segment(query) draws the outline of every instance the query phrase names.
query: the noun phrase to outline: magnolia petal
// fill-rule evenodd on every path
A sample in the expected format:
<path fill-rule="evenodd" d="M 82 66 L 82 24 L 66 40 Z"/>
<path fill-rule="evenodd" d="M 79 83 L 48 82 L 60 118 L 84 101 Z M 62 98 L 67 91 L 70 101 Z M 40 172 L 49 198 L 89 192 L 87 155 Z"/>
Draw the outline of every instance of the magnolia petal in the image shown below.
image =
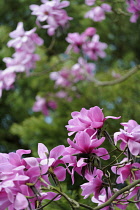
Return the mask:
<path fill-rule="evenodd" d="M 50 153 L 49 152 L 47 148 L 44 144 L 40 143 L 38 145 L 38 154 L 41 159 L 45 159 L 46 158 L 46 154 Z"/>
<path fill-rule="evenodd" d="M 65 150 L 65 146 L 64 145 L 60 145 L 54 148 L 50 151 L 50 158 L 52 158 L 56 159 L 62 155 Z"/>
<path fill-rule="evenodd" d="M 95 150 L 94 149 L 95 154 L 101 158 L 105 160 L 108 160 L 110 157 L 110 155 L 108 155 L 108 151 L 104 148 L 100 148 Z"/>
<path fill-rule="evenodd" d="M 26 209 L 28 206 L 28 202 L 26 198 L 23 194 L 19 193 L 17 193 L 15 201 L 14 206 L 15 209 L 18 210 Z"/>
<path fill-rule="evenodd" d="M 57 177 L 59 181 L 64 181 L 66 177 L 66 169 L 63 167 L 61 166 L 59 166 L 55 168 L 54 171 L 54 172 Z"/>
<path fill-rule="evenodd" d="M 87 152 L 89 147 L 90 147 L 90 141 L 91 143 L 90 137 L 87 133 L 83 131 L 84 132 L 77 133 L 75 137 L 76 142 L 77 144 L 81 149 L 83 151 Z"/>
<path fill-rule="evenodd" d="M 140 143 L 137 142 L 132 140 L 129 140 L 128 143 L 128 147 L 132 155 L 133 154 L 135 156 L 140 154 Z"/>

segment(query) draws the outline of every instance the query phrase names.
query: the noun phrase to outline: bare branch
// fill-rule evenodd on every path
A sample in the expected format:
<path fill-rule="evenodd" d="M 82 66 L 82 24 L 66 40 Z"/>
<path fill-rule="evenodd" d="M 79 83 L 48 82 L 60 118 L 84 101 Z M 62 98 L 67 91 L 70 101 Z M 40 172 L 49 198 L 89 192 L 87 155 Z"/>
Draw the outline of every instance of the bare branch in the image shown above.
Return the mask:
<path fill-rule="evenodd" d="M 105 207 L 110 205 L 118 196 L 125 192 L 130 190 L 132 188 L 139 184 L 140 184 L 140 179 L 135 181 L 131 184 L 130 184 L 127 186 L 123 188 L 115 193 L 114 194 L 109 200 L 102 204 L 92 209 L 95 210 L 99 210 Z"/>
<path fill-rule="evenodd" d="M 140 185 L 140 179 L 138 180 L 137 180 L 125 187 L 115 193 L 114 194 L 113 196 L 104 203 L 94 208 L 91 207 L 85 204 L 78 203 L 78 202 L 73 199 L 72 199 L 67 195 L 58 189 L 52 186 L 49 186 L 49 189 L 45 188 L 45 189 L 57 192 L 58 194 L 62 196 L 67 200 L 70 205 L 72 209 L 79 209 L 80 206 L 86 208 L 86 209 L 95 210 L 99 210 L 105 207 L 110 205 L 118 196 L 125 192 L 130 190 L 131 188 L 136 187 L 139 183 Z M 49 184 L 44 181 L 46 180 L 44 180 L 40 177 L 40 181 L 46 184 Z"/>
<path fill-rule="evenodd" d="M 108 86 L 115 85 L 124 81 L 134 74 L 139 70 L 140 70 L 140 65 L 138 65 L 128 71 L 126 74 L 119 78 L 115 80 L 109 81 L 100 81 L 93 77 L 94 78 L 89 78 L 91 77 L 87 78 L 90 80 L 89 81 L 93 82 L 98 86 Z"/>

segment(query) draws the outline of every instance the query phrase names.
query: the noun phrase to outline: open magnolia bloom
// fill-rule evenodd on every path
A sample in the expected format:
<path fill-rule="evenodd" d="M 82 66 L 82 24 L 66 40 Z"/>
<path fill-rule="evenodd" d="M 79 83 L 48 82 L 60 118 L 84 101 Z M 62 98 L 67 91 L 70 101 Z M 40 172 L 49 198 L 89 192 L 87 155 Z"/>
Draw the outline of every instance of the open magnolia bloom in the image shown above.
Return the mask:
<path fill-rule="evenodd" d="M 38 25 L 40 25 L 39 22 L 43 22 L 46 21 L 47 25 L 43 25 L 42 28 L 48 29 L 48 35 L 51 36 L 55 34 L 56 30 L 60 27 L 66 27 L 67 24 L 69 20 L 73 19 L 72 18 L 68 16 L 66 11 L 63 9 L 62 8 L 69 6 L 69 1 L 64 1 L 60 2 L 60 0 L 54 0 L 50 1 L 46 0 L 42 0 L 43 5 L 42 3 L 40 6 L 34 4 L 30 5 L 30 9 L 32 10 L 32 15 L 36 15 L 37 17 L 37 21 Z"/>
<path fill-rule="evenodd" d="M 66 177 L 66 169 L 63 167 L 58 165 L 60 164 L 64 164 L 63 160 L 60 158 L 64 152 L 65 151 L 65 147 L 64 145 L 60 145 L 56 147 L 55 147 L 49 152 L 47 148 L 44 144 L 40 143 L 38 145 L 38 153 L 41 160 L 40 163 L 40 165 L 44 167 L 47 166 L 48 166 L 48 170 L 47 174 L 48 178 L 52 175 L 54 178 L 54 175 L 56 179 L 60 181 L 64 181 Z"/>
<path fill-rule="evenodd" d="M 118 175 L 119 175 L 116 181 L 116 183 L 119 183 L 117 184 L 122 183 L 122 184 L 128 179 L 131 183 L 135 180 L 138 180 L 140 177 L 140 164 L 138 163 L 133 163 L 133 165 L 130 161 L 129 163 L 127 158 L 124 158 L 122 161 L 111 168 L 113 172 L 114 173 Z"/>
<path fill-rule="evenodd" d="M 126 123 L 121 123 L 122 126 L 124 126 L 124 130 L 122 129 L 120 129 L 120 132 L 118 132 L 114 133 L 114 141 L 116 145 L 118 141 L 121 140 L 121 142 L 120 147 L 123 151 L 127 145 L 128 147 L 128 148 L 131 154 L 135 156 L 140 154 L 140 126 L 137 122 L 133 120 L 130 120 Z"/>
<path fill-rule="evenodd" d="M 93 130 L 98 129 L 102 127 L 103 127 L 105 121 L 110 118 L 115 119 L 120 119 L 120 117 L 109 116 L 105 117 L 101 109 L 97 106 L 93 107 L 88 110 L 84 108 L 82 108 L 80 112 L 78 112 L 76 111 L 71 113 L 71 115 L 73 119 L 71 119 L 68 121 L 68 125 L 66 127 L 68 131 L 72 131 L 69 134 L 69 136 L 79 131 L 83 131 L 87 129 L 91 129 Z"/>

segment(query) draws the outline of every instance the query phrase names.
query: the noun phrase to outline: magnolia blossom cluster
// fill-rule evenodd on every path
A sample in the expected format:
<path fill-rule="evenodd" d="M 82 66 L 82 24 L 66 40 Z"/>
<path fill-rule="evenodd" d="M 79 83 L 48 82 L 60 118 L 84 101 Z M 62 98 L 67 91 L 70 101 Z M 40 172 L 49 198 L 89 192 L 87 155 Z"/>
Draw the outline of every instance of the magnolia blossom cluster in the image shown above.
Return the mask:
<path fill-rule="evenodd" d="M 40 207 L 41 203 L 44 199 L 51 200 L 57 195 L 53 192 L 44 192 L 40 189 L 44 187 L 48 188 L 50 184 L 49 177 L 52 174 L 57 177 L 57 181 L 61 181 L 65 180 L 66 170 L 63 166 L 57 166 L 64 161 L 58 159 L 62 153 L 64 149 L 63 145 L 52 149 L 49 153 L 47 148 L 41 142 L 38 146 L 38 152 L 39 158 L 31 157 L 22 158 L 22 155 L 30 154 L 31 150 L 21 150 L 23 149 L 17 150 L 14 154 L 14 152 L 7 154 L 0 153 L 0 193 L 0 210 L 6 210 L 4 209 L 12 210 L 35 209 Z M 41 178 L 43 178 L 44 182 L 41 181 Z M 59 199 L 60 197 L 55 198 Z"/>
<path fill-rule="evenodd" d="M 66 11 L 63 9 L 62 8 L 69 6 L 69 1 L 65 1 L 59 2 L 62 0 L 50 0 L 52 1 L 46 0 L 41 0 L 42 4 L 40 6 L 34 4 L 30 6 L 30 8 L 32 11 L 32 15 L 36 15 L 37 17 L 37 24 L 40 25 L 39 23 L 41 22 L 45 22 L 46 20 L 47 25 L 42 25 L 41 27 L 45 29 L 48 29 L 48 35 L 50 36 L 54 35 L 57 29 L 60 28 L 65 28 L 68 23 L 68 21 L 72 19 L 72 18 L 68 16 Z"/>
<path fill-rule="evenodd" d="M 123 151 L 126 147 L 127 146 L 129 150 L 132 155 L 136 156 L 140 154 L 140 126 L 137 122 L 133 120 L 130 120 L 126 123 L 121 123 L 122 126 L 124 126 L 124 130 L 122 129 L 120 129 L 120 132 L 116 132 L 114 135 L 114 141 L 116 145 L 117 141 L 121 140 L 121 142 L 120 147 Z"/>
<path fill-rule="evenodd" d="M 35 65 L 36 61 L 40 59 L 38 55 L 34 53 L 36 49 L 36 45 L 40 45 L 39 46 L 43 44 L 43 40 L 35 33 L 36 29 L 37 28 L 34 28 L 29 31 L 24 31 L 23 24 L 22 22 L 19 22 L 15 31 L 11 32 L 9 35 L 12 39 L 7 43 L 8 47 L 12 47 L 15 49 L 15 53 L 13 54 L 12 58 L 8 57 L 6 57 L 2 60 L 4 61 L 6 65 L 6 69 L 2 71 L 0 71 L 0 97 L 2 94 L 2 90 L 4 89 L 8 90 L 12 88 L 16 78 L 16 73 L 22 72 L 26 72 L 27 76 L 28 75 L 31 69 L 35 68 Z"/>
<path fill-rule="evenodd" d="M 81 185 L 82 194 L 86 199 L 89 195 L 93 195 L 91 201 L 100 205 L 106 202 L 110 198 L 112 197 L 114 193 L 118 191 L 118 189 L 108 183 L 108 175 L 106 170 L 106 166 L 102 168 L 101 158 L 106 161 L 110 158 L 109 152 L 103 147 L 100 147 L 104 141 L 109 140 L 104 137 L 102 132 L 105 121 L 110 118 L 114 119 L 118 119 L 121 117 L 117 117 L 109 116 L 105 117 L 101 109 L 97 106 L 89 109 L 82 108 L 80 112 L 72 112 L 72 119 L 70 119 L 66 127 L 69 132 L 70 130 L 69 136 L 76 134 L 73 140 L 67 139 L 70 147 L 66 148 L 65 155 L 63 160 L 67 162 L 72 169 L 69 173 L 71 173 L 72 179 L 73 184 L 74 182 L 74 173 L 76 172 L 87 180 L 87 182 Z M 136 160 L 136 156 L 140 155 L 140 126 L 135 121 L 131 120 L 127 123 L 120 123 L 124 126 L 124 130 L 121 129 L 120 132 L 116 132 L 114 135 L 114 146 L 121 139 L 120 149 L 124 156 L 124 158 L 121 163 L 117 163 L 111 168 L 112 172 L 116 174 L 117 178 L 116 183 L 118 184 L 123 183 L 128 179 L 131 183 L 136 180 L 140 180 L 140 164 Z M 102 209 L 108 210 L 112 209 L 116 206 L 120 209 L 126 209 L 129 203 L 129 199 L 134 198 L 138 209 L 140 208 L 139 196 L 140 186 L 137 186 L 128 191 L 123 194 L 119 195 L 111 204 Z"/>
<path fill-rule="evenodd" d="M 127 8 L 128 12 L 132 13 L 132 15 L 130 19 L 130 22 L 135 23 L 139 17 L 140 15 L 140 0 L 127 0 L 126 2 L 128 6 Z"/>
<path fill-rule="evenodd" d="M 36 45 L 40 45 L 39 46 L 43 44 L 43 40 L 35 33 L 36 29 L 37 28 L 34 28 L 29 31 L 24 31 L 23 24 L 22 22 L 19 22 L 15 31 L 12 32 L 8 35 L 13 39 L 8 42 L 8 47 L 12 47 L 15 49 L 15 53 L 13 54 L 12 58 L 5 58 L 3 59 L 6 64 L 7 69 L 12 72 L 27 72 L 25 73 L 29 74 L 30 70 L 34 68 L 35 68 L 35 63 L 38 59 L 39 61 L 39 57 L 36 53 L 35 55 Z"/>
<path fill-rule="evenodd" d="M 86 63 L 88 62 L 81 57 L 78 59 L 78 63 L 74 64 L 71 69 L 69 69 L 65 68 L 59 71 L 55 72 L 51 72 L 50 74 L 50 78 L 55 81 L 55 86 L 58 87 L 58 86 L 63 87 L 70 87 L 74 84 L 82 80 L 87 80 L 89 77 L 94 75 L 95 68 L 95 64 L 91 63 Z"/>
<path fill-rule="evenodd" d="M 8 154 L 4 153 L 0 153 L 0 210 L 21 210 L 25 209 L 29 210 L 33 210 L 37 208 L 41 208 L 45 200 L 59 200 L 63 195 L 60 182 L 65 180 L 66 176 L 66 172 L 70 174 L 72 179 L 72 184 L 75 184 L 75 172 L 80 176 L 84 177 L 85 183 L 80 186 L 82 190 L 81 194 L 85 199 L 92 194 L 91 201 L 99 205 L 103 204 L 117 192 L 119 191 L 117 184 L 124 184 L 126 181 L 132 183 L 136 180 L 140 180 L 140 163 L 137 162 L 133 152 L 129 146 L 129 141 L 132 141 L 135 149 L 135 142 L 137 146 L 140 149 L 140 137 L 139 126 L 135 121 L 131 120 L 127 123 L 123 123 L 124 129 L 114 134 L 114 141 L 116 144 L 116 138 L 121 141 L 120 150 L 124 157 L 120 163 L 114 163 L 107 166 L 106 160 L 107 162 L 110 158 L 110 153 L 104 148 L 103 143 L 109 140 L 103 134 L 102 130 L 105 122 L 110 118 L 115 119 L 119 119 L 120 117 L 109 116 L 104 117 L 103 110 L 96 106 L 88 110 L 84 108 L 79 112 L 72 112 L 72 119 L 70 119 L 66 127 L 68 131 L 70 131 L 69 135 L 76 133 L 72 141 L 69 137 L 67 140 L 69 146 L 60 145 L 54 148 L 49 152 L 46 146 L 40 142 L 38 145 L 38 154 L 39 158 L 31 157 L 21 157 L 28 155 L 31 151 L 21 149 Z M 139 198 L 140 185 L 137 185 L 129 190 L 119 194 L 110 204 L 106 205 L 103 209 L 108 210 L 118 207 L 120 209 L 126 209 L 130 199 L 133 198 L 137 208 L 140 209 L 140 196 Z M 116 185 L 111 183 L 111 175 L 113 178 L 116 173 Z M 137 149 L 136 155 L 140 155 L 140 150 Z M 108 174 L 108 166 L 112 169 Z M 53 189 L 57 189 L 54 194 Z M 104 168 L 101 164 L 105 164 Z M 128 149 L 130 153 L 128 156 Z M 54 187 L 56 184 L 57 188 Z"/>
<path fill-rule="evenodd" d="M 107 12 L 111 12 L 112 10 L 111 11 L 111 6 L 108 4 L 104 3 L 99 6 L 94 7 L 85 14 L 85 18 L 89 18 L 96 22 L 100 22 L 104 20 L 106 18 L 105 13 Z M 86 4 L 90 6 L 94 4 L 95 1 L 87 1 L 87 2 Z"/>
<path fill-rule="evenodd" d="M 96 29 L 92 27 L 88 27 L 82 34 L 80 34 L 77 32 L 73 33 L 69 33 L 66 39 L 66 40 L 69 44 L 69 45 L 66 51 L 68 53 L 72 50 L 76 53 L 81 53 L 83 57 L 84 56 L 92 60 L 97 60 L 98 58 L 99 57 L 104 58 L 106 55 L 107 54 L 103 51 L 107 48 L 107 44 L 99 41 L 100 38 L 98 34 L 96 34 Z"/>
<path fill-rule="evenodd" d="M 49 109 L 51 109 L 55 110 L 57 107 L 57 106 L 56 102 L 52 100 L 46 101 L 46 98 L 40 97 L 41 96 L 36 96 L 36 102 L 35 102 L 33 107 L 32 108 L 33 111 L 36 112 L 41 112 L 46 116 L 50 115 L 49 114 Z"/>

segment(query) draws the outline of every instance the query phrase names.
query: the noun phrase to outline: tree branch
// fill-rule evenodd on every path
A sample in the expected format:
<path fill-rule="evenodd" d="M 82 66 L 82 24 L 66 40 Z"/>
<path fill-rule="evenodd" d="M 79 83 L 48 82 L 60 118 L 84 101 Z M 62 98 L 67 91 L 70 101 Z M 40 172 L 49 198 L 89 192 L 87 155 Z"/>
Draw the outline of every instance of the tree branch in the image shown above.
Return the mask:
<path fill-rule="evenodd" d="M 108 86 L 115 85 L 124 81 L 128 78 L 134 74 L 140 69 L 140 65 L 138 65 L 128 71 L 125 75 L 120 78 L 117 79 L 112 81 L 100 81 L 93 77 L 94 78 L 89 77 L 89 79 L 88 77 L 89 81 L 93 82 L 98 86 Z"/>
<path fill-rule="evenodd" d="M 48 186 L 49 188 L 50 189 L 45 188 L 45 189 L 50 190 L 52 190 L 56 192 L 65 198 L 71 206 L 72 209 L 78 209 L 80 206 L 90 210 L 99 210 L 105 207 L 110 205 L 118 196 L 125 192 L 130 190 L 131 188 L 136 187 L 136 185 L 140 184 L 140 179 L 138 180 L 137 180 L 125 187 L 115 193 L 114 194 L 113 196 L 104 203 L 94 208 L 91 207 L 87 205 L 79 203 L 73 199 L 69 198 L 70 197 L 58 189 L 52 186 Z M 46 184 L 49 184 L 44 181 L 46 180 L 44 180 L 41 178 L 40 177 L 40 181 Z"/>
<path fill-rule="evenodd" d="M 92 209 L 95 210 L 99 210 L 105 207 L 110 205 L 118 196 L 125 192 L 130 190 L 130 189 L 134 187 L 138 184 L 140 184 L 140 179 L 135 181 L 131 184 L 130 184 L 127 186 L 123 188 L 115 193 L 114 194 L 109 200 L 102 204 Z"/>

